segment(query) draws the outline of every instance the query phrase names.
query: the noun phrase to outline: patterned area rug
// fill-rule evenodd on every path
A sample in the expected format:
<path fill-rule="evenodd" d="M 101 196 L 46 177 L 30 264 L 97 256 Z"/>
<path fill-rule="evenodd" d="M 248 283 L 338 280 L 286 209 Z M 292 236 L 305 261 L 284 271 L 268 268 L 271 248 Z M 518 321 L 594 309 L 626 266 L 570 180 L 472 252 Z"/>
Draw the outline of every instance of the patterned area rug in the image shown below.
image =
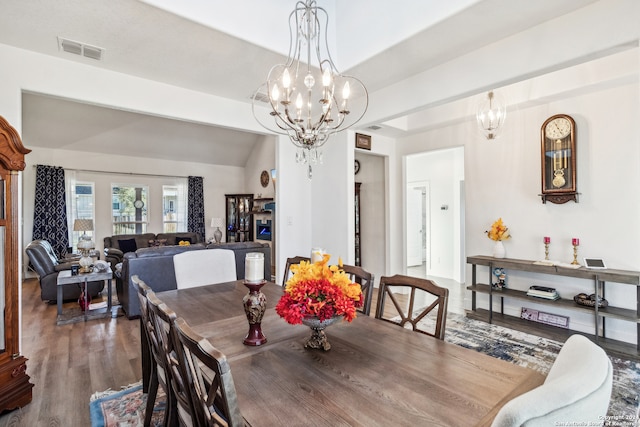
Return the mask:
<path fill-rule="evenodd" d="M 471 319 L 459 314 L 451 313 L 447 317 L 446 341 L 547 374 L 562 346 L 560 342 Z M 118 392 L 110 391 L 93 394 L 90 404 L 92 427 L 142 426 L 146 404 L 146 395 L 142 393 L 140 383 L 127 387 Z M 638 424 L 627 420 L 638 419 L 640 384 L 640 363 L 611 356 L 614 372 L 612 396 L 608 414 L 615 420 L 626 420 L 614 425 L 634 427 Z M 164 411 L 164 395 L 157 398 L 151 426 L 162 426 Z"/>
<path fill-rule="evenodd" d="M 142 393 L 142 388 L 141 381 L 137 383 L 123 387 L 122 391 L 114 391 L 110 390 L 96 393 L 90 397 L 90 409 L 91 423 L 92 427 L 142 427 L 144 423 L 145 410 L 147 402 L 147 394 Z M 162 427 L 164 419 L 165 397 L 163 391 L 159 389 L 155 404 L 151 422 L 151 427 Z"/>

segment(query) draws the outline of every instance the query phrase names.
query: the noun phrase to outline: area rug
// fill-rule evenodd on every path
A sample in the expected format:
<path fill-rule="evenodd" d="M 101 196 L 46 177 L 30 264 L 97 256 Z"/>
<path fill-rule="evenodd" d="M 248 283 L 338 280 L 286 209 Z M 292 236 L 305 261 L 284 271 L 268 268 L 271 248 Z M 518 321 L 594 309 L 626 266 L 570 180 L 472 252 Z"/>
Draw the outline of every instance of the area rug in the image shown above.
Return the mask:
<path fill-rule="evenodd" d="M 547 374 L 562 346 L 560 342 L 471 319 L 461 314 L 448 313 L 445 340 L 454 344 L 490 355 L 497 358 Z M 140 383 L 118 392 L 109 391 L 93 394 L 90 404 L 92 427 L 142 426 L 146 404 L 146 395 L 142 393 Z M 618 426 L 627 426 L 632 427 L 639 424 L 629 421 L 638 419 L 640 384 L 640 363 L 615 357 L 610 357 L 614 370 L 612 397 L 608 413 L 614 420 L 623 420 Z M 164 397 L 158 396 L 151 426 L 162 426 L 164 411 Z"/>
<path fill-rule="evenodd" d="M 94 393 L 90 399 L 90 405 L 91 427 L 142 427 L 144 424 L 144 419 L 147 400 L 147 394 L 143 393 L 141 382 L 124 387 L 119 391 L 106 390 L 108 391 Z M 166 400 L 163 391 L 159 389 L 155 404 L 151 422 L 151 426 L 156 427 L 162 427 Z"/>

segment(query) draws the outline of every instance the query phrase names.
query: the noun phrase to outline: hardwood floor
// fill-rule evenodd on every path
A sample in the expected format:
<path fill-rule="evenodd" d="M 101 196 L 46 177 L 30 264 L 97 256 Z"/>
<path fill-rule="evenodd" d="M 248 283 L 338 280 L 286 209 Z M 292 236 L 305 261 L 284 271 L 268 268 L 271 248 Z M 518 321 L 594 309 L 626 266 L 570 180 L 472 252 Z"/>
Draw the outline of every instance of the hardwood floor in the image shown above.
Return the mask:
<path fill-rule="evenodd" d="M 122 386 L 133 383 L 141 379 L 139 322 L 122 317 L 94 320 L 66 325 L 56 326 L 56 307 L 40 300 L 40 291 L 37 279 L 28 279 L 22 285 L 22 353 L 27 359 L 27 372 L 34 386 L 32 402 L 25 407 L 0 415 L 0 426 L 23 427 L 44 426 L 81 427 L 90 426 L 89 399 L 94 392 L 110 389 L 117 390 Z M 64 307 L 70 307 L 78 303 L 70 301 Z"/>

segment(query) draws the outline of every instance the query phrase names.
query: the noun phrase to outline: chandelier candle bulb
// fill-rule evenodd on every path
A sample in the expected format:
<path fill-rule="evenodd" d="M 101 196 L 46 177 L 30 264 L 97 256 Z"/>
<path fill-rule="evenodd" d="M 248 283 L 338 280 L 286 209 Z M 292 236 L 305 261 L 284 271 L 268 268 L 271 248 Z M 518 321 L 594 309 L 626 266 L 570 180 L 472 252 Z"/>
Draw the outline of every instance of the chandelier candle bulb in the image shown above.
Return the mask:
<path fill-rule="evenodd" d="M 246 254 L 245 261 L 245 282 L 252 283 L 258 283 L 264 280 L 264 253 L 251 252 Z"/>

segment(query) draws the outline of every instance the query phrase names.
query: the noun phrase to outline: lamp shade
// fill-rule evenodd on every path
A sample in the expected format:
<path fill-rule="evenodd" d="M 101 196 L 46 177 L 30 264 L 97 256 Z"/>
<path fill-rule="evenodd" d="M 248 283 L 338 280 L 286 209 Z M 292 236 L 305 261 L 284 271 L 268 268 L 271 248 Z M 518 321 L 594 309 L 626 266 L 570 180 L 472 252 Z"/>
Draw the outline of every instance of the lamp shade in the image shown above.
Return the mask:
<path fill-rule="evenodd" d="M 94 227 L 92 219 L 75 219 L 74 224 L 73 231 L 93 231 Z"/>
<path fill-rule="evenodd" d="M 211 223 L 211 227 L 223 227 L 223 219 L 221 218 L 212 218 Z"/>

